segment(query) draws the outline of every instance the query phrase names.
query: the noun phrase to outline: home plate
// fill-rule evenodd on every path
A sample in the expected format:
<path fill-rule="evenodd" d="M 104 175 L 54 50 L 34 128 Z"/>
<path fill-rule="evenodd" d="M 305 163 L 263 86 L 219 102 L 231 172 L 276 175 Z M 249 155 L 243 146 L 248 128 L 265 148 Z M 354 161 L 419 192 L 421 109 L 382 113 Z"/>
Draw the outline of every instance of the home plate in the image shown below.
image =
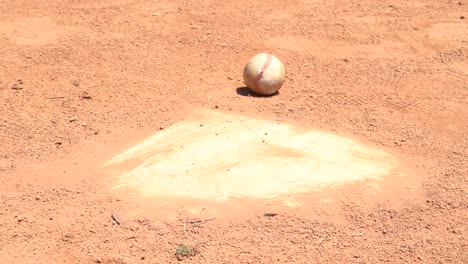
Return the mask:
<path fill-rule="evenodd" d="M 398 174 L 396 168 L 400 165 L 397 158 L 381 150 L 363 144 L 355 140 L 332 134 L 266 120 L 253 119 L 245 116 L 228 115 L 217 112 L 204 110 L 193 119 L 180 122 L 151 136 L 139 144 L 116 156 L 104 164 L 105 168 L 131 162 L 131 167 L 121 172 L 116 178 L 114 188 L 119 189 L 131 188 L 146 196 L 158 196 L 218 200 L 224 200 L 238 197 L 261 198 L 274 198 L 284 194 L 305 193 L 323 188 L 369 180 L 377 184 L 390 175 L 394 176 Z"/>

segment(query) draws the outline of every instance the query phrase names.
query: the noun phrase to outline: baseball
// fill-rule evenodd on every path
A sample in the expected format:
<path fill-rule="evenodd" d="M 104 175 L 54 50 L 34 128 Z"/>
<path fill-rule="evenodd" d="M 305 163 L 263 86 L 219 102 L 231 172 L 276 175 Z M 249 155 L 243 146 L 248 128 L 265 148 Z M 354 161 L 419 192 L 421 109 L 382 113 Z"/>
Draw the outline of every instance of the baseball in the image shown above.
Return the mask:
<path fill-rule="evenodd" d="M 272 95 L 278 92 L 285 80 L 285 71 L 283 63 L 276 57 L 271 54 L 267 53 L 261 53 L 252 57 L 247 63 L 244 68 L 243 75 L 244 80 L 244 84 L 252 91 L 258 94 L 265 95 Z"/>

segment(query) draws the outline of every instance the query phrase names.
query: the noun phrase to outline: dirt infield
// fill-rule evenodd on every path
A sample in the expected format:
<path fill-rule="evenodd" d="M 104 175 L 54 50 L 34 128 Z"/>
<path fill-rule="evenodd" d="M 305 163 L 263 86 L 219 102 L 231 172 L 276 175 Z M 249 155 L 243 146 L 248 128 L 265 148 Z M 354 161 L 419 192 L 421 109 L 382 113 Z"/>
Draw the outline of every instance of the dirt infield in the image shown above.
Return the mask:
<path fill-rule="evenodd" d="M 460 1 L 340 1 L 304 0 L 282 1 L 219 1 L 77 0 L 73 1 L 5 0 L 0 2 L 0 263 L 220 263 L 468 263 L 468 1 Z M 271 52 L 285 63 L 286 81 L 277 96 L 255 97 L 242 83 L 242 69 L 249 58 L 260 52 Z"/>

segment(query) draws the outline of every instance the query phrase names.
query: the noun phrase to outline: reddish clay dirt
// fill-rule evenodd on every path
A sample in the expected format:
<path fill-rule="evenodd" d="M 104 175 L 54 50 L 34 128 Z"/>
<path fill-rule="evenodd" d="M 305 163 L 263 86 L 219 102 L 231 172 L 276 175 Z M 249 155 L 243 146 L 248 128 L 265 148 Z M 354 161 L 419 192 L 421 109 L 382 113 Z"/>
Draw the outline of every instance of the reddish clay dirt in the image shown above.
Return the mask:
<path fill-rule="evenodd" d="M 323 1 L 319 0 L 269 1 L 216 1 L 80 0 L 76 1 L 2 0 L 0 7 L 0 263 L 178 263 L 174 253 L 180 243 L 197 246 L 197 254 L 181 261 L 192 263 L 468 263 L 468 21 L 468 1 L 417 1 Z M 390 181 L 381 194 L 372 193 L 358 182 L 339 189 L 294 197 L 299 206 L 287 206 L 274 200 L 241 198 L 228 202 L 167 198 L 136 199 L 131 193 L 113 191 L 111 182 L 117 171 L 100 171 L 99 165 L 158 131 L 190 117 L 193 110 L 201 108 L 294 124 L 352 138 L 390 152 L 411 167 L 415 177 Z M 250 57 L 258 52 L 272 52 L 285 63 L 287 79 L 279 94 L 272 97 L 256 97 L 248 94 L 242 83 L 242 68 Z M 113 213 L 120 225 L 111 218 Z"/>

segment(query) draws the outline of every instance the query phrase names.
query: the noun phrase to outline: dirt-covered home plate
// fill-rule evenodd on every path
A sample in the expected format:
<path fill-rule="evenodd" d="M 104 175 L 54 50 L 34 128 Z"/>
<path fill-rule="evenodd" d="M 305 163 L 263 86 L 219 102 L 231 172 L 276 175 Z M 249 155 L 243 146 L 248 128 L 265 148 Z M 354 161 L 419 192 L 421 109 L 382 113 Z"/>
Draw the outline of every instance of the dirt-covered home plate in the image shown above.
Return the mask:
<path fill-rule="evenodd" d="M 316 189 L 367 180 L 377 184 L 389 175 L 393 177 L 405 177 L 404 173 L 398 170 L 400 163 L 395 157 L 381 150 L 367 146 L 355 140 L 332 134 L 267 120 L 253 119 L 245 116 L 229 115 L 211 111 L 203 111 L 197 117 L 180 122 L 157 133 L 113 158 L 103 166 L 107 167 L 127 163 L 132 164 L 115 179 L 115 188 L 129 188 L 137 191 L 146 196 L 170 196 L 201 199 L 223 200 L 236 197 L 272 198 L 285 194 L 306 192 Z"/>

